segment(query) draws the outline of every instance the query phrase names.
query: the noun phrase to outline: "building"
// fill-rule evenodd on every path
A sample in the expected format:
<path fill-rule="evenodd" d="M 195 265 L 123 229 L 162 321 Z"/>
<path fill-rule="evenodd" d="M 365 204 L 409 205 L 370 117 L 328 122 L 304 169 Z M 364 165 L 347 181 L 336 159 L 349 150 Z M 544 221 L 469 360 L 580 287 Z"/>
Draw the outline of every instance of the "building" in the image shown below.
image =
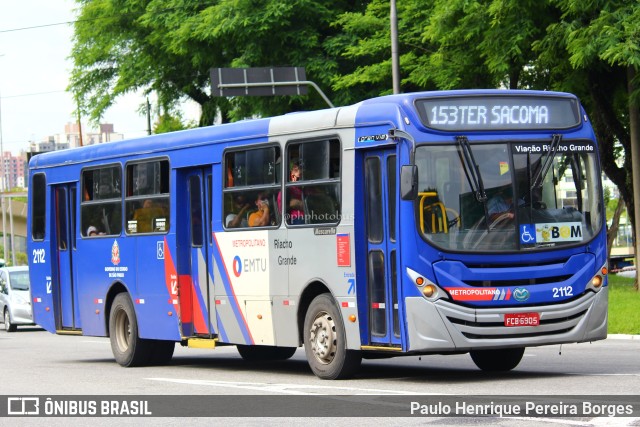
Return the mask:
<path fill-rule="evenodd" d="M 52 135 L 44 138 L 41 142 L 31 142 L 31 152 L 35 153 L 53 151 L 108 142 L 123 140 L 125 135 L 114 132 L 114 124 L 100 124 L 98 131 L 91 130 L 82 132 L 82 139 L 80 136 L 80 126 L 76 123 L 67 123 L 64 128 L 64 133 Z"/>
<path fill-rule="evenodd" d="M 65 126 L 65 132 L 63 135 L 64 138 L 60 138 L 60 141 L 68 143 L 70 147 L 77 147 L 97 144 L 122 140 L 124 139 L 124 135 L 119 133 L 115 133 L 113 124 L 99 124 L 99 131 L 82 132 L 82 140 L 80 137 L 80 126 L 76 123 L 67 123 Z"/>
<path fill-rule="evenodd" d="M 24 152 L 17 156 L 15 156 L 9 151 L 5 151 L 2 155 L 2 169 L 0 172 L 0 187 L 3 192 L 17 187 L 20 188 L 25 188 L 27 176 L 27 156 Z"/>

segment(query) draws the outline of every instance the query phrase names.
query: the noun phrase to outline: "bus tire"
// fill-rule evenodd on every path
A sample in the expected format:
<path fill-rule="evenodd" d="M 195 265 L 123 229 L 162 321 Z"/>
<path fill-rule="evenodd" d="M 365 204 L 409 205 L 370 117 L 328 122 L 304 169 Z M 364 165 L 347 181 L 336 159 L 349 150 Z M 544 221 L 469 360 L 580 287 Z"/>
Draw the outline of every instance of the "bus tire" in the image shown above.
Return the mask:
<path fill-rule="evenodd" d="M 326 293 L 317 296 L 311 303 L 305 316 L 303 335 L 305 352 L 310 367 L 314 374 L 322 379 L 342 379 L 350 377 L 359 369 L 362 358 L 360 351 L 346 349 L 346 335 L 342 318 L 340 313 L 330 294 Z"/>
<path fill-rule="evenodd" d="M 491 372 L 504 372 L 512 370 L 518 365 L 522 358 L 525 350 L 525 348 L 509 348 L 506 349 L 476 350 L 470 351 L 470 356 L 477 367 L 484 371 Z"/>
<path fill-rule="evenodd" d="M 270 346 L 248 345 L 237 345 L 237 350 L 242 358 L 247 361 L 270 361 L 287 360 L 293 356 L 297 349 L 296 347 L 280 347 Z"/>
<path fill-rule="evenodd" d="M 130 297 L 127 293 L 120 293 L 115 298 L 111 307 L 109 323 L 109 332 L 112 351 L 118 364 L 125 367 L 130 367 L 143 366 L 149 363 L 151 354 L 152 346 L 150 341 L 138 337 L 138 330 L 137 321 L 133 304 Z"/>
<path fill-rule="evenodd" d="M 172 359 L 174 353 L 175 347 L 175 341 L 159 340 L 152 340 L 151 342 L 150 363 L 151 365 L 160 366 L 168 364 Z"/>

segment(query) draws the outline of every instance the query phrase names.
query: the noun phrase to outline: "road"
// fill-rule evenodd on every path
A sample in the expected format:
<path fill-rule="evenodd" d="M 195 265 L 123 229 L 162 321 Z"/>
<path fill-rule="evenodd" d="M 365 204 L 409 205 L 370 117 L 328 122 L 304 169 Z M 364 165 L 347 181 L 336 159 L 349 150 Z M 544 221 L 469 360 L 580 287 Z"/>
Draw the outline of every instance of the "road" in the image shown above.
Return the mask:
<path fill-rule="evenodd" d="M 303 350 L 299 349 L 290 361 L 251 364 L 241 359 L 234 347 L 220 347 L 214 350 L 190 349 L 177 346 L 172 364 L 162 367 L 122 368 L 113 361 L 109 340 L 105 338 L 74 336 L 56 336 L 37 328 L 23 328 L 14 333 L 0 332 L 1 376 L 1 395 L 17 396 L 32 395 L 214 395 L 226 396 L 243 395 L 294 396 L 383 395 L 640 395 L 640 340 L 610 339 L 598 342 L 526 349 L 522 363 L 510 373 L 490 374 L 479 371 L 467 355 L 444 356 L 438 355 L 363 361 L 361 372 L 353 379 L 341 381 L 323 381 L 313 375 L 307 365 Z M 576 425 L 603 425 L 599 420 L 607 421 L 607 425 L 640 425 L 640 420 L 633 418 L 595 418 L 582 420 L 557 419 L 544 422 Z M 425 419 L 405 418 L 398 425 L 422 425 Z M 528 425 L 532 420 L 515 418 L 505 425 Z M 242 425 L 252 425 L 250 419 L 242 418 Z M 447 425 L 446 419 L 441 419 L 438 425 Z M 206 424 L 201 417 L 193 421 Z M 18 418 L 18 425 L 26 420 Z M 355 424 L 347 419 L 344 423 Z"/>

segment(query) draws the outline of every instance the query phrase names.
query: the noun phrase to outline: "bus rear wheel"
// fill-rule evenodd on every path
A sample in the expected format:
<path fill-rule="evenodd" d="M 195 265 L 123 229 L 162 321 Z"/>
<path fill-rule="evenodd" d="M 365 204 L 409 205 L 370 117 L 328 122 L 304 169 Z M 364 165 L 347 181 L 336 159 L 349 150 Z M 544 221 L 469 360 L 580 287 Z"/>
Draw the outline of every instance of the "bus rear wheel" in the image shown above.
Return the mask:
<path fill-rule="evenodd" d="M 246 345 L 237 345 L 237 349 L 240 355 L 244 360 L 251 361 L 269 361 L 286 360 L 292 357 L 297 349 L 296 347 L 282 347 L 268 346 Z"/>
<path fill-rule="evenodd" d="M 127 293 L 120 293 L 115 298 L 111 307 L 109 325 L 110 340 L 113 354 L 118 364 L 125 367 L 143 366 L 150 362 L 152 347 L 152 343 L 148 340 L 139 338 L 138 331 L 137 321 L 133 304 L 130 297 Z"/>
<path fill-rule="evenodd" d="M 360 351 L 346 349 L 346 335 L 341 315 L 330 294 L 320 294 L 312 301 L 306 313 L 303 332 L 305 352 L 310 367 L 315 375 L 322 379 L 342 379 L 350 377 L 359 369 L 362 357 Z"/>
<path fill-rule="evenodd" d="M 149 364 L 153 365 L 160 366 L 168 364 L 171 360 L 173 356 L 175 348 L 175 341 L 158 340 L 151 340 L 150 360 Z"/>
<path fill-rule="evenodd" d="M 524 354 L 525 348 L 511 348 L 507 349 L 477 350 L 470 351 L 470 356 L 477 367 L 484 371 L 491 372 L 505 372 L 514 369 L 520 362 Z"/>

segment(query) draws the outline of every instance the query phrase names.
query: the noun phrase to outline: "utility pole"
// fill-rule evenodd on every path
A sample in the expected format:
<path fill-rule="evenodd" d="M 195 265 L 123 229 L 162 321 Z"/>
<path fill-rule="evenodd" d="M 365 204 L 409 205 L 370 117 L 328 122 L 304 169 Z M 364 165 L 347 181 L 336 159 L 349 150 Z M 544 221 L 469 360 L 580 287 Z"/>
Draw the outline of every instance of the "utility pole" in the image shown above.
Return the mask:
<path fill-rule="evenodd" d="M 148 135 L 151 135 L 151 119 L 150 104 L 148 96 L 147 95 L 146 101 L 146 105 L 147 123 L 147 129 Z"/>
<path fill-rule="evenodd" d="M 81 148 L 83 145 L 82 129 L 81 124 L 81 118 L 79 102 L 77 100 L 77 119 L 79 134 L 79 144 Z"/>
<path fill-rule="evenodd" d="M 393 94 L 400 94 L 400 68 L 399 64 L 398 41 L 398 34 L 397 15 L 396 0 L 390 0 L 390 16 L 391 26 L 390 30 L 391 34 L 391 51 L 392 73 Z"/>

